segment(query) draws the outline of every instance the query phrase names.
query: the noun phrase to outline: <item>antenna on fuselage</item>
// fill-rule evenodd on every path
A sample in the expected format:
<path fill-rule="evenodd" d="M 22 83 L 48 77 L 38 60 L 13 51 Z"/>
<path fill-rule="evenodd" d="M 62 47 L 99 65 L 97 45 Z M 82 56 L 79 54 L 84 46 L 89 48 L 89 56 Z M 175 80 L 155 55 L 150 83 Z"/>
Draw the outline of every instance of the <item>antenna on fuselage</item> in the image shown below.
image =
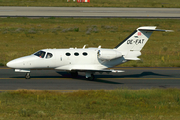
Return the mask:
<path fill-rule="evenodd" d="M 86 45 L 84 45 L 82 49 L 85 49 Z"/>

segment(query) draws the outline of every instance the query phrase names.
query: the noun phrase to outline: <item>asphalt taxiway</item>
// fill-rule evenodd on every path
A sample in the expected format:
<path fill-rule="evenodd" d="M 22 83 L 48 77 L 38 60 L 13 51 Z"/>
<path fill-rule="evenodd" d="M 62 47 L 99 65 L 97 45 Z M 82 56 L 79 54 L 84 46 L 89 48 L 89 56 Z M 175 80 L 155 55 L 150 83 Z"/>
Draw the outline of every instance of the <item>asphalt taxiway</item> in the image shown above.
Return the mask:
<path fill-rule="evenodd" d="M 77 17 L 96 18 L 110 18 L 110 17 L 114 18 L 118 17 L 119 18 L 180 18 L 180 8 L 129 8 L 103 7 L 0 7 L 0 17 L 74 17 L 79 18 Z"/>
<path fill-rule="evenodd" d="M 32 70 L 31 75 L 31 79 L 24 79 L 25 73 L 15 73 L 13 69 L 10 69 L 5 67 L 1 67 L 0 70 L 0 91 L 13 90 L 24 89 L 45 90 L 59 90 L 61 91 L 66 90 L 64 91 L 73 90 L 97 90 L 102 89 L 109 90 L 125 88 L 132 89 L 141 89 L 162 88 L 180 88 L 180 68 L 114 68 L 116 69 L 123 70 L 126 72 L 120 73 L 109 73 L 111 74 L 103 73 L 104 74 L 96 73 L 95 75 L 97 80 L 93 81 L 92 81 L 85 79 L 84 73 L 80 73 L 79 77 L 73 79 L 70 74 L 65 72 L 52 70 Z"/>

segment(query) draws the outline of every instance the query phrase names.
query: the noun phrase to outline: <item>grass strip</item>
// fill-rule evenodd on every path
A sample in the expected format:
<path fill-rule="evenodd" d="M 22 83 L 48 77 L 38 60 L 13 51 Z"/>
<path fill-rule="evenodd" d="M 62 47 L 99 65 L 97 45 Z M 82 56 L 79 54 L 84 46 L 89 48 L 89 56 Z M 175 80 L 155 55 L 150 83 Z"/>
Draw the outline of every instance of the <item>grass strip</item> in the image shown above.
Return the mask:
<path fill-rule="evenodd" d="M 72 92 L 65 93 L 59 92 L 47 91 L 25 90 L 19 90 L 8 92 L 0 92 L 0 118 L 8 120 L 9 119 L 17 120 L 28 119 L 44 119 L 42 120 L 49 119 L 68 120 L 70 119 L 75 120 L 84 119 L 88 120 L 104 119 L 132 120 L 137 119 L 148 119 L 146 120 L 159 119 L 167 120 L 171 119 L 176 120 L 180 119 L 180 89 L 156 89 L 136 90 L 120 89 L 112 90 L 108 91 L 102 90 L 92 90 Z"/>
<path fill-rule="evenodd" d="M 177 19 L 133 19 L 111 18 L 92 19 L 78 18 L 77 19 L 71 18 L 41 18 L 37 19 L 23 18 L 0 18 L 0 56 L 0 65 L 5 65 L 9 61 L 16 58 L 24 56 L 29 55 L 41 49 L 48 48 L 66 48 L 75 47 L 82 48 L 85 44 L 89 47 L 97 47 L 100 45 L 104 48 L 113 48 L 122 41 L 128 36 L 137 28 L 141 26 L 158 26 L 158 28 L 175 30 L 171 33 L 161 32 L 154 32 L 145 46 L 142 50 L 141 61 L 131 61 L 119 66 L 126 67 L 180 67 L 179 56 L 180 58 L 180 21 Z"/>
<path fill-rule="evenodd" d="M 180 6 L 180 1 L 178 0 L 168 1 L 170 0 L 154 0 L 156 1 L 151 0 L 147 1 L 148 0 L 90 0 L 90 3 L 81 3 L 73 2 L 73 0 L 68 0 L 71 2 L 67 2 L 67 0 L 0 0 L 0 6 L 40 6 L 57 7 L 141 7 L 166 8 L 179 8 Z"/>

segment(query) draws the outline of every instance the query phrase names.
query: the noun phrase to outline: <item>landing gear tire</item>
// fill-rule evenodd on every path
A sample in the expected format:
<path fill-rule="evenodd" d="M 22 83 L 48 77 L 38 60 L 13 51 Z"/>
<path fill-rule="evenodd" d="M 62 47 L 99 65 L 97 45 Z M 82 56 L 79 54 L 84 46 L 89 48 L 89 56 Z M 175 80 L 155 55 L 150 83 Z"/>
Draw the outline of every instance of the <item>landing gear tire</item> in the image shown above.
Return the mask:
<path fill-rule="evenodd" d="M 30 79 L 30 73 L 26 73 L 25 77 L 26 79 Z"/>
<path fill-rule="evenodd" d="M 89 76 L 88 78 L 89 80 L 94 81 L 95 79 L 95 77 L 92 73 L 90 78 Z"/>
<path fill-rule="evenodd" d="M 71 72 L 72 79 L 73 78 L 77 78 L 78 76 L 78 72 Z"/>

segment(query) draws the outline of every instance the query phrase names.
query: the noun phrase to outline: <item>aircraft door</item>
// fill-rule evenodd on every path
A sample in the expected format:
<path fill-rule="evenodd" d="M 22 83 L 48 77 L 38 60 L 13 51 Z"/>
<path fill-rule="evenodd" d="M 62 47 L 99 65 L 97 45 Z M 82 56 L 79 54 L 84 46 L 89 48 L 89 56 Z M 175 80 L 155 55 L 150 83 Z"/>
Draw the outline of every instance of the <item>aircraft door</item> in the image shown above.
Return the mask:
<path fill-rule="evenodd" d="M 67 58 L 66 54 L 63 53 L 65 52 L 58 52 L 57 55 L 58 57 L 56 59 L 56 66 L 58 66 L 67 65 L 69 61 Z"/>
<path fill-rule="evenodd" d="M 64 58 L 66 62 L 65 64 L 71 64 L 71 59 L 70 61 L 71 55 L 71 53 L 70 52 L 66 52 Z"/>

